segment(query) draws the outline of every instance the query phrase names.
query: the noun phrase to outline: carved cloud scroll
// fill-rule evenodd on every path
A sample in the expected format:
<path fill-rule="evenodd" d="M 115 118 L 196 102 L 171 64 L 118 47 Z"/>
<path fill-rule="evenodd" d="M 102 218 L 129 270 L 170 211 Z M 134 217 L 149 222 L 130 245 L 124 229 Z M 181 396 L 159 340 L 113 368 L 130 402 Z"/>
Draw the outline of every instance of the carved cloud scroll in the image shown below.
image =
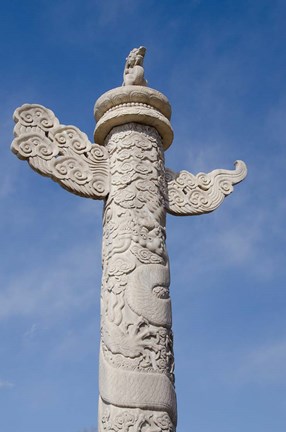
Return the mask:
<path fill-rule="evenodd" d="M 17 108 L 14 114 L 14 119 L 16 123 L 14 130 L 15 138 L 12 143 L 11 149 L 20 159 L 27 160 L 30 166 L 39 173 L 52 179 L 70 192 L 85 197 L 97 199 L 102 199 L 107 195 L 109 188 L 109 167 L 108 154 L 105 148 L 97 144 L 92 144 L 88 139 L 87 135 L 74 126 L 69 126 L 61 125 L 52 111 L 40 105 L 35 104 L 31 105 L 26 104 L 21 107 Z"/>
<path fill-rule="evenodd" d="M 193 215 L 198 215 L 214 211 L 223 201 L 225 197 L 233 191 L 233 185 L 242 181 L 245 177 L 247 173 L 246 164 L 242 161 L 235 161 L 235 170 L 231 170 L 217 169 L 209 173 L 200 173 L 194 175 L 186 171 L 181 171 L 180 173 L 176 173 L 169 169 L 166 169 L 167 197 L 166 202 L 166 208 L 168 212 L 174 215 L 186 216 Z"/>

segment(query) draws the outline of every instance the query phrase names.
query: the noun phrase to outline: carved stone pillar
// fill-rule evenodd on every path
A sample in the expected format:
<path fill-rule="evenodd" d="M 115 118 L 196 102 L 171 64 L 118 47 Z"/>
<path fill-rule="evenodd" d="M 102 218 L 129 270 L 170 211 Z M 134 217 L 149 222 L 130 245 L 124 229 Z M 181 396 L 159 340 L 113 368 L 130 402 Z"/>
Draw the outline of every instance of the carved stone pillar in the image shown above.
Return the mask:
<path fill-rule="evenodd" d="M 100 387 L 99 408 L 99 432 L 175 432 L 177 419 L 176 396 L 174 386 L 174 363 L 171 313 L 169 263 L 165 243 L 166 236 L 165 225 L 166 212 L 177 216 L 198 215 L 214 211 L 233 190 L 233 186 L 244 179 L 247 172 L 246 165 L 241 161 L 235 162 L 235 170 L 217 169 L 209 173 L 199 173 L 195 175 L 187 171 L 174 172 L 164 166 L 164 152 L 172 143 L 173 133 L 170 123 L 171 109 L 167 98 L 156 90 L 147 87 L 143 68 L 144 46 L 131 51 L 126 60 L 123 86 L 109 91 L 99 98 L 95 106 L 96 129 L 94 134 L 95 144 L 91 143 L 86 135 L 76 127 L 61 124 L 52 111 L 38 104 L 24 105 L 16 109 L 14 116 L 15 124 L 12 150 L 21 160 L 26 160 L 35 171 L 54 180 L 71 193 L 92 199 L 105 200 L 103 227 L 103 246 L 102 250 L 103 270 L 101 301 Z"/>
<path fill-rule="evenodd" d="M 169 292 L 169 265 L 165 242 L 166 237 L 165 220 L 166 183 L 164 161 L 164 148 L 171 144 L 172 132 L 168 119 L 164 114 L 170 117 L 170 107 L 165 97 L 151 88 L 126 86 L 111 91 L 101 97 L 96 104 L 95 113 L 98 122 L 95 134 L 96 143 L 103 140 L 109 156 L 111 182 L 104 209 L 103 256 L 103 275 L 101 301 L 100 393 L 99 408 L 99 432 L 122 431 L 137 432 L 141 431 L 174 432 L 176 424 L 176 397 L 174 387 L 174 366 L 171 307 Z M 165 138 L 161 138 L 158 129 Z"/>

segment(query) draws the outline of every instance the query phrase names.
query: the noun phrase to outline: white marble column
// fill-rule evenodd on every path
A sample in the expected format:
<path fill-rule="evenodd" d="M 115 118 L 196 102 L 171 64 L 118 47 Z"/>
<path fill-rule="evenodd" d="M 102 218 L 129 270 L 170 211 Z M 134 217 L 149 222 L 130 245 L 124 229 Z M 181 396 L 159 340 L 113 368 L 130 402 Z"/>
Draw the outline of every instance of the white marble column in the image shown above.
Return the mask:
<path fill-rule="evenodd" d="M 166 234 L 165 226 L 166 214 L 165 204 L 167 192 L 165 174 L 163 141 L 156 128 L 150 125 L 157 123 L 170 144 L 172 137 L 172 131 L 167 117 L 158 109 L 163 106 L 163 111 L 170 115 L 169 105 L 165 97 L 158 92 L 146 87 L 126 86 L 104 94 L 96 104 L 95 112 L 98 122 L 94 137 L 98 142 L 98 131 L 108 133 L 103 142 L 109 154 L 110 172 L 110 191 L 105 203 L 103 227 L 103 277 L 101 301 L 100 391 L 99 410 L 99 432 L 123 431 L 136 432 L 143 431 L 174 432 L 176 425 L 176 398 L 174 386 L 174 365 L 171 306 L 169 291 L 170 282 L 168 257 L 165 244 Z M 149 105 L 154 96 L 156 107 Z M 108 102 L 114 105 L 110 108 Z"/>
<path fill-rule="evenodd" d="M 15 124 L 12 150 L 21 160 L 26 160 L 35 171 L 54 180 L 68 191 L 83 197 L 104 200 L 102 261 L 103 267 L 101 302 L 100 384 L 99 393 L 99 432 L 176 432 L 177 410 L 174 383 L 174 362 L 171 312 L 169 264 L 165 241 L 166 237 L 165 222 L 167 213 L 174 215 L 197 215 L 214 211 L 233 190 L 233 186 L 246 177 L 246 165 L 241 161 L 235 162 L 235 170 L 218 169 L 211 172 L 194 174 L 184 171 L 176 173 L 164 166 L 164 152 L 173 142 L 173 132 L 170 124 L 171 108 L 167 98 L 159 92 L 148 87 L 144 77 L 143 60 L 146 48 L 140 47 L 131 51 L 126 60 L 123 86 L 108 91 L 97 100 L 94 111 L 96 122 L 94 137 L 96 144 L 92 144 L 84 133 L 74 126 L 62 125 L 52 111 L 38 104 L 24 105 L 16 109 L 14 116 Z"/>

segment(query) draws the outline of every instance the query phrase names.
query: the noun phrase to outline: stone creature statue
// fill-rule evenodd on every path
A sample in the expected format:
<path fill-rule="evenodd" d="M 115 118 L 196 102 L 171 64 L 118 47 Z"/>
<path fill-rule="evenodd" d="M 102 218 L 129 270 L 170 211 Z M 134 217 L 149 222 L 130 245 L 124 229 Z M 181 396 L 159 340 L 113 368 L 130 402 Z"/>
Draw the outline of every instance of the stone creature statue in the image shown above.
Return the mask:
<path fill-rule="evenodd" d="M 147 86 L 147 82 L 144 77 L 144 73 L 143 62 L 146 50 L 146 48 L 142 46 L 138 48 L 134 48 L 130 53 L 126 59 L 126 62 L 123 77 L 123 86 L 136 85 Z"/>

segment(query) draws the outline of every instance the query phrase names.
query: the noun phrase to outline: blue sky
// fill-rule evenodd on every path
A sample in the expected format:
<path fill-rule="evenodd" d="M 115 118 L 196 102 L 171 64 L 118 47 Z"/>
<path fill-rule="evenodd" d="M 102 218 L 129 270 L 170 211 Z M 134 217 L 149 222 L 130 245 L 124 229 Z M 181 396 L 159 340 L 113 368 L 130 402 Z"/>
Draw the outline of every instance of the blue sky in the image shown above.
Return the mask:
<path fill-rule="evenodd" d="M 0 13 L 1 78 L 0 83 L 0 173 L 0 223 L 2 251 L 0 265 L 0 429 L 7 432 L 95 432 L 97 420 L 97 376 L 98 370 L 101 227 L 102 203 L 73 196 L 48 179 L 39 176 L 10 152 L 13 126 L 12 115 L 15 108 L 24 103 L 39 103 L 52 109 L 63 124 L 76 124 L 92 138 L 94 126 L 93 107 L 95 100 L 104 92 L 121 84 L 125 58 L 131 49 L 140 45 L 146 46 L 145 73 L 150 86 L 163 92 L 172 104 L 175 141 L 166 154 L 166 165 L 174 170 L 187 169 L 194 173 L 221 168 L 231 169 L 236 158 L 244 160 L 248 165 L 249 175 L 213 214 L 190 218 L 168 217 L 168 247 L 171 263 L 173 311 L 179 420 L 178 432 L 286 432 L 286 347 L 285 232 L 286 206 L 284 173 L 286 160 L 285 127 L 286 99 L 285 83 L 286 61 L 286 4 L 281 0 L 184 0 L 119 0 L 21 1 L 1 2 Z"/>

